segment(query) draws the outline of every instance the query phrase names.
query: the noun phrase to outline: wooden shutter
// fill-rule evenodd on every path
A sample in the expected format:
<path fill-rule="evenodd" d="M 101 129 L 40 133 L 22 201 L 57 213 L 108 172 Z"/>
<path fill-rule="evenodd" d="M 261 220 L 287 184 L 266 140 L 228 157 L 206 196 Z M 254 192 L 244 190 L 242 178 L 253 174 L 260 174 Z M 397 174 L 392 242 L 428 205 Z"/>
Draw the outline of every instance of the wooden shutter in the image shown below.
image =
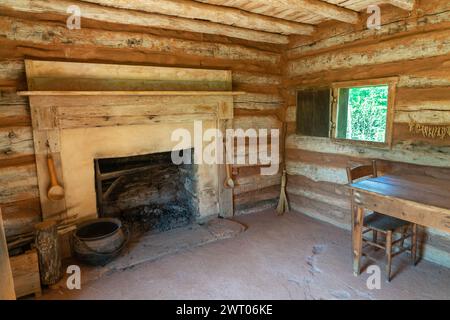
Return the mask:
<path fill-rule="evenodd" d="M 311 89 L 299 91 L 297 95 L 297 134 L 310 136 L 325 137 L 329 137 L 330 115 L 330 88 L 322 88 L 320 89 Z"/>

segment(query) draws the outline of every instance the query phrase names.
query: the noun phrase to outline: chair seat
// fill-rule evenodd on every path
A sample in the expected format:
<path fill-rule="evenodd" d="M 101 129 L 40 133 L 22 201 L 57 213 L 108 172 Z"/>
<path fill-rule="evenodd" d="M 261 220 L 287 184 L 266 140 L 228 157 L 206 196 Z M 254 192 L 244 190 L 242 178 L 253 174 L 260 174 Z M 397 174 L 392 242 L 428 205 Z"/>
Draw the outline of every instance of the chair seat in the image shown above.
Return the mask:
<path fill-rule="evenodd" d="M 374 212 L 364 218 L 364 226 L 380 231 L 386 232 L 389 231 L 394 231 L 400 228 L 411 224 L 410 222 L 399 219 L 389 216 Z"/>

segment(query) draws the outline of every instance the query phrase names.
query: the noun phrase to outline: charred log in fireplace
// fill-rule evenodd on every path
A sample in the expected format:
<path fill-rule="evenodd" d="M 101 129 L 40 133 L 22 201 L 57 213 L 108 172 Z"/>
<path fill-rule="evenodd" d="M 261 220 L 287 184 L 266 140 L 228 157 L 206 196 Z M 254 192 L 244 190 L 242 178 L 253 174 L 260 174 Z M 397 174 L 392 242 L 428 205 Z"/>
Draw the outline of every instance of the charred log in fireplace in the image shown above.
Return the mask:
<path fill-rule="evenodd" d="M 95 159 L 97 203 L 98 214 L 102 217 L 117 217 L 136 226 L 141 230 L 153 230 L 164 231 L 192 223 L 198 213 L 198 201 L 196 191 L 196 173 L 197 169 L 196 165 L 190 164 L 175 165 L 172 161 L 170 152 L 117 158 Z M 182 152 L 192 152 L 191 148 Z"/>

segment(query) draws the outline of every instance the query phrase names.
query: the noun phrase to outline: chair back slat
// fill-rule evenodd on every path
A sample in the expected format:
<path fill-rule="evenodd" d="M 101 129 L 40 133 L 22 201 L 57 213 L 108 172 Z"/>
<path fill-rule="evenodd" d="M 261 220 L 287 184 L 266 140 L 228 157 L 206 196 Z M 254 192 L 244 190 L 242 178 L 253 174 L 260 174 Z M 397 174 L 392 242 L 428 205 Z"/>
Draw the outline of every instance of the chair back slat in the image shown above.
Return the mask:
<path fill-rule="evenodd" d="M 373 160 L 371 165 L 365 165 L 352 168 L 347 167 L 347 174 L 349 183 L 353 183 L 356 180 L 367 177 L 367 178 L 372 177 L 377 177 L 377 171 L 376 162 L 377 161 Z"/>

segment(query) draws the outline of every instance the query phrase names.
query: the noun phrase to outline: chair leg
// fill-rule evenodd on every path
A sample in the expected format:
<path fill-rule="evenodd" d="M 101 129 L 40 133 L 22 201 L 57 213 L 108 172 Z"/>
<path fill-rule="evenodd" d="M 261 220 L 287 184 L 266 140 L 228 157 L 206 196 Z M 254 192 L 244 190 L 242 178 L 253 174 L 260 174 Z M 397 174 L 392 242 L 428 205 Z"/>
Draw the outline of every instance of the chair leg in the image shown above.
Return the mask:
<path fill-rule="evenodd" d="M 388 282 L 392 281 L 391 280 L 391 273 L 392 253 L 392 231 L 388 231 L 386 235 L 386 273 Z"/>
<path fill-rule="evenodd" d="M 378 232 L 376 230 L 372 230 L 372 233 L 373 241 L 376 245 L 378 242 L 377 243 L 378 236 Z M 376 251 L 379 249 L 376 247 L 374 247 L 374 250 Z"/>
<path fill-rule="evenodd" d="M 360 275 L 361 267 L 362 245 L 363 242 L 362 239 L 363 222 L 364 216 L 364 209 L 358 206 L 355 215 L 354 220 L 352 237 L 353 257 L 353 271 L 355 276 Z"/>
<path fill-rule="evenodd" d="M 401 229 L 403 229 L 402 232 L 401 236 L 402 238 L 405 237 L 405 234 L 406 236 L 409 228 L 409 226 L 406 226 Z M 404 246 L 404 238 L 400 243 L 400 248 L 403 248 Z"/>
<path fill-rule="evenodd" d="M 411 256 L 413 264 L 414 265 L 416 265 L 417 245 L 417 224 L 413 224 L 412 227 L 411 247 Z"/>

